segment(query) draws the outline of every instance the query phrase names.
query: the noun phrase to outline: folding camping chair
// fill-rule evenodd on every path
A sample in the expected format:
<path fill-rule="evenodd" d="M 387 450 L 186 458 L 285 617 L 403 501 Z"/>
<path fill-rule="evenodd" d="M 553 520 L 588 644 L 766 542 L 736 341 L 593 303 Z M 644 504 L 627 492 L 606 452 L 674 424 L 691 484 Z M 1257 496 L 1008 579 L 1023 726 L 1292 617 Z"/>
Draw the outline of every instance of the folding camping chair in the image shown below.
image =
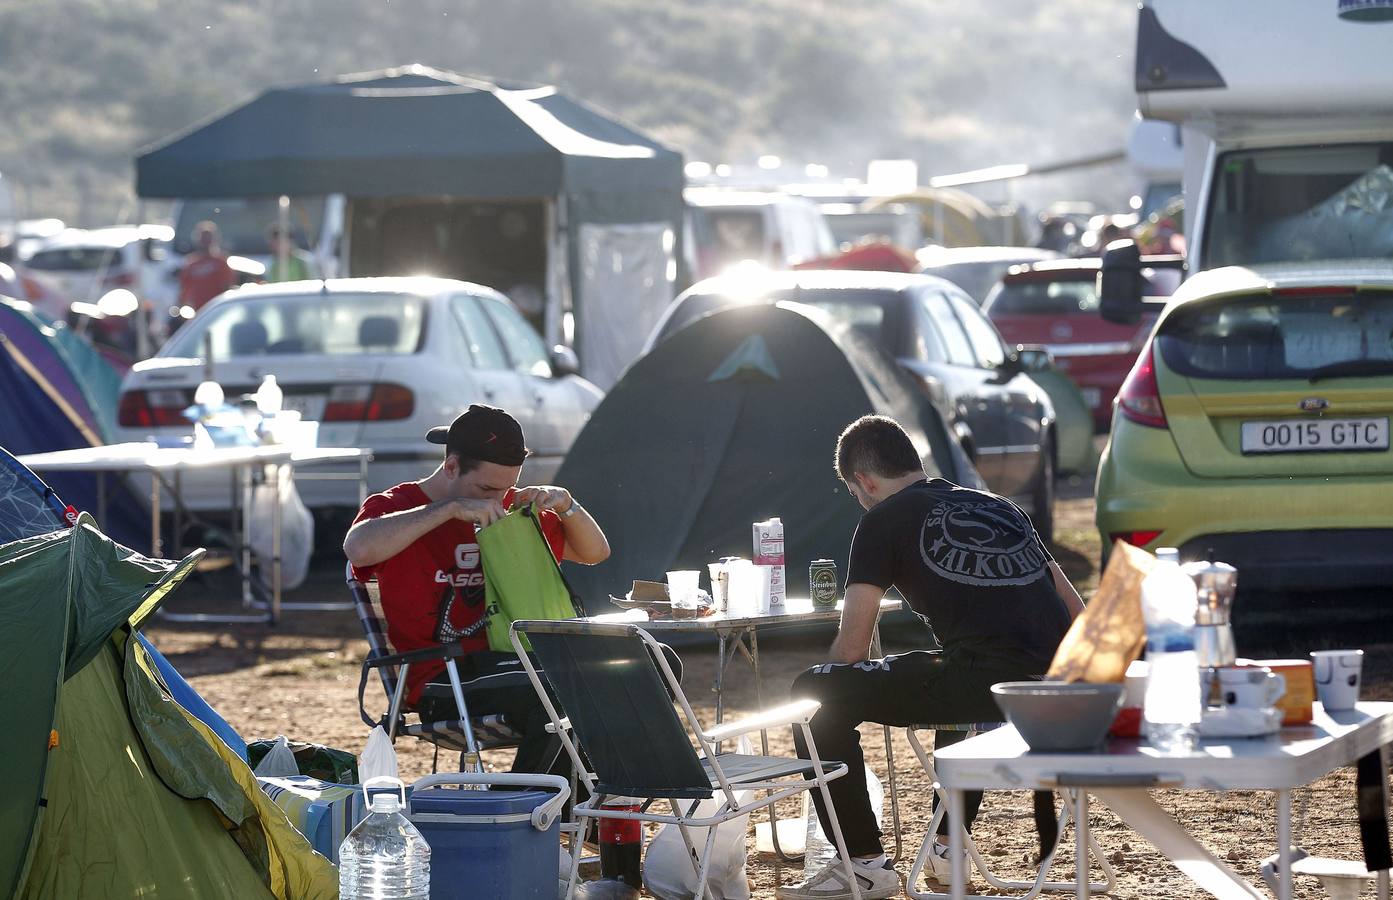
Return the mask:
<path fill-rule="evenodd" d="M 437 769 L 439 750 L 444 749 L 465 754 L 461 770 L 468 766 L 479 772 L 483 771 L 479 754 L 481 750 L 516 746 L 522 737 L 500 715 L 470 716 L 461 683 L 456 660 L 463 652 L 458 644 L 440 645 L 406 653 L 394 653 L 388 641 L 377 583 L 373 580 L 362 582 L 355 578 L 350 563 L 345 570 L 346 583 L 369 646 L 360 677 L 359 693 L 360 715 L 368 726 L 383 724 L 393 742 L 402 734 L 432 743 L 435 748 L 433 771 Z M 430 660 L 444 660 L 459 717 L 442 721 L 425 721 L 403 707 L 409 665 Z M 365 708 L 364 695 L 369 672 L 375 669 L 380 677 L 390 707 L 381 721 L 371 719 Z"/>
<path fill-rule="evenodd" d="M 947 900 L 950 894 L 918 890 L 917 885 L 925 870 L 939 826 L 947 811 L 946 793 L 938 783 L 931 757 L 915 732 L 920 731 L 980 733 L 1001 727 L 1001 722 L 967 724 L 922 724 L 906 728 L 907 739 L 931 783 L 939 801 L 926 831 L 923 843 L 906 879 L 905 894 L 917 900 Z M 992 888 L 999 891 L 1027 891 L 1009 898 L 996 895 L 968 895 L 982 900 L 1029 900 L 1042 892 L 1077 892 L 1076 882 L 1046 881 L 1059 846 L 1065 825 L 1072 820 L 1072 790 L 1065 790 L 1066 800 L 1056 822 L 1056 830 L 1052 845 L 1039 864 L 1036 876 L 1032 881 L 1004 879 L 992 872 L 969 832 L 964 832 L 964 845 L 967 851 L 969 865 L 968 874 L 974 866 Z M 1104 881 L 1088 883 L 1088 893 L 1109 893 L 1116 885 L 1115 874 L 1090 829 L 1088 836 L 1088 851 L 1102 870 Z"/>
<path fill-rule="evenodd" d="M 573 619 L 513 622 L 510 639 L 591 797 L 573 808 L 577 819 L 621 819 L 674 824 L 678 827 L 697 875 L 696 896 L 714 899 L 707 884 L 717 825 L 810 789 L 819 789 L 830 815 L 834 840 L 857 900 L 860 895 L 826 783 L 847 773 L 845 763 L 820 761 L 808 724 L 820 704 L 806 699 L 707 729 L 702 727 L 655 639 L 635 624 L 600 624 Z M 719 753 L 716 745 L 744 734 L 787 725 L 799 728 L 807 743 L 811 759 Z M 579 866 L 579 842 L 573 842 L 573 858 L 566 897 L 574 897 Z M 614 797 L 644 800 L 639 811 L 604 808 Z M 697 816 L 699 801 L 714 797 L 724 802 L 713 815 Z M 707 827 L 704 851 L 698 853 L 689 828 Z M 555 697 L 554 702 L 523 642 L 528 641 Z M 657 800 L 667 800 L 670 815 L 649 809 Z M 757 799 L 741 804 L 736 792 L 755 791 Z M 687 723 L 685 729 L 672 705 L 675 699 Z"/>

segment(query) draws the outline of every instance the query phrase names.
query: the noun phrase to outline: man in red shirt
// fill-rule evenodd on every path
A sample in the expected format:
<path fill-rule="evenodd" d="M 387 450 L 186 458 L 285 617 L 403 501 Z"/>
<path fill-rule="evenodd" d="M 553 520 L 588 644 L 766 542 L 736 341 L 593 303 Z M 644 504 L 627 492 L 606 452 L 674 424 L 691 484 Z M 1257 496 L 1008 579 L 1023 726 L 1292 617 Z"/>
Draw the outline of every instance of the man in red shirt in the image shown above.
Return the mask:
<path fill-rule="evenodd" d="M 500 519 L 512 505 L 535 504 L 544 536 L 557 559 L 593 565 L 609 557 L 609 544 L 596 521 L 564 488 L 551 486 L 516 487 L 527 449 L 520 424 L 502 409 L 473 404 L 450 425 L 431 429 L 426 439 L 446 446 L 444 462 L 422 481 L 404 483 L 367 498 L 347 534 L 343 548 L 359 579 L 377 577 L 390 642 L 398 653 L 458 640 L 469 652 L 457 662 L 472 716 L 498 713 L 524 736 L 512 769 L 521 772 L 545 772 L 555 767 L 560 743 L 544 731 L 548 718 L 515 654 L 489 651 L 486 634 L 484 574 L 474 530 Z M 440 720 L 458 716 L 443 662 L 413 663 L 407 685 L 407 702 L 427 719 Z"/>
<path fill-rule="evenodd" d="M 179 278 L 179 306 L 189 306 L 196 311 L 210 300 L 237 284 L 237 273 L 229 266 L 228 257 L 221 251 L 219 230 L 212 221 L 203 221 L 196 226 L 193 234 L 195 249 L 185 259 Z"/>

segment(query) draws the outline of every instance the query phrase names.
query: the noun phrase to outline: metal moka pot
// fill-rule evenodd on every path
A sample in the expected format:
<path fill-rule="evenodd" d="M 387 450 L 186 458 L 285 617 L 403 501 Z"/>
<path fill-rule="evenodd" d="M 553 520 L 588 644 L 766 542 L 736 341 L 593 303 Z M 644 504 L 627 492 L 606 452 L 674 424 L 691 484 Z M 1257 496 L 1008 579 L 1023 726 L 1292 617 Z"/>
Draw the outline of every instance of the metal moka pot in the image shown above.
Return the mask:
<path fill-rule="evenodd" d="M 1182 569 L 1195 582 L 1198 598 L 1195 639 L 1199 666 L 1213 668 L 1233 665 L 1237 656 L 1231 623 L 1232 606 L 1237 587 L 1237 571 L 1233 566 L 1217 561 L 1187 563 Z"/>

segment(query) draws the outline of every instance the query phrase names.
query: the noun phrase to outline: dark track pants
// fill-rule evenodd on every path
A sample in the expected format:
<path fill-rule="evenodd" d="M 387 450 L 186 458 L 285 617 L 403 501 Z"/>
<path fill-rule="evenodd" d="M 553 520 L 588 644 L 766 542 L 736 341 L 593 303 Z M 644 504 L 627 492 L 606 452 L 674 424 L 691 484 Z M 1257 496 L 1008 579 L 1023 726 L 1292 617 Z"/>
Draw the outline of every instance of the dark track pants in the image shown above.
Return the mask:
<path fill-rule="evenodd" d="M 882 853 L 880 834 L 869 800 L 858 726 L 865 721 L 900 727 L 919 724 L 972 723 L 1002 721 L 1002 716 L 989 691 L 996 682 L 1039 679 L 1038 675 L 932 651 L 914 651 L 853 664 L 825 664 L 808 669 L 795 679 L 790 697 L 817 699 L 822 705 L 809 726 L 821 760 L 838 760 L 849 765 L 848 773 L 827 786 L 850 854 L 856 857 Z M 965 794 L 966 820 L 970 827 L 981 801 L 980 791 Z M 935 750 L 965 739 L 966 733 L 945 732 L 935 734 Z M 831 836 L 830 823 L 819 791 L 811 792 L 824 832 Z M 795 728 L 795 741 L 800 757 L 808 758 L 806 743 Z M 939 832 L 946 833 L 946 820 Z"/>

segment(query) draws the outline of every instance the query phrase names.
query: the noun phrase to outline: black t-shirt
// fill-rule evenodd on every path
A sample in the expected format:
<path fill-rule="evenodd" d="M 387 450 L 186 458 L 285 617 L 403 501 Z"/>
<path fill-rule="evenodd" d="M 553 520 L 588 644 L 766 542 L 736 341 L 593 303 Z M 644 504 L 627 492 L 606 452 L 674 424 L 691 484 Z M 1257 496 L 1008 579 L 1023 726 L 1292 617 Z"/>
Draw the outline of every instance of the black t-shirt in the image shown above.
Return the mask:
<path fill-rule="evenodd" d="M 994 494 L 963 488 L 938 478 L 908 486 L 867 511 L 861 519 L 851 545 L 847 584 L 865 583 L 885 590 L 895 586 L 915 612 L 928 621 L 948 655 L 962 654 L 1043 675 L 1072 619 L 1054 584 L 1049 566 L 1052 559 L 1024 512 L 1012 502 Z"/>

